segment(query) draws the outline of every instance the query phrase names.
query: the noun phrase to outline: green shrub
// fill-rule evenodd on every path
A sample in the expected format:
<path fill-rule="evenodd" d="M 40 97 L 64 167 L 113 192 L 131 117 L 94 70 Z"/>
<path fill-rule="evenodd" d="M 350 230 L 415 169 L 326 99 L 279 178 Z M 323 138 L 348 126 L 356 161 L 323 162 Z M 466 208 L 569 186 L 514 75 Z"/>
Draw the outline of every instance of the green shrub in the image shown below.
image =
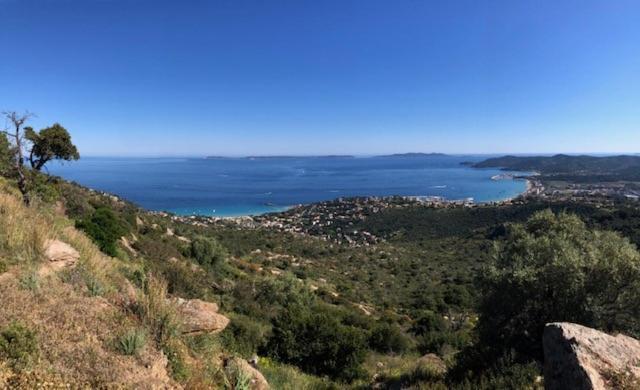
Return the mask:
<path fill-rule="evenodd" d="M 471 296 L 469 292 L 465 286 L 457 284 L 449 284 L 446 288 L 444 292 L 444 302 L 448 305 L 455 306 L 459 308 L 467 308 L 471 306 L 472 300 Z"/>
<path fill-rule="evenodd" d="M 85 281 L 88 291 L 90 296 L 101 296 L 105 293 L 105 289 L 103 285 L 99 280 L 94 277 L 90 275 L 87 275 Z"/>
<path fill-rule="evenodd" d="M 212 238 L 203 236 L 197 236 L 192 240 L 190 248 L 191 255 L 201 266 L 212 267 L 224 261 L 228 255 L 226 249 L 216 240 Z"/>
<path fill-rule="evenodd" d="M 0 258 L 0 274 L 7 272 L 8 268 L 7 264 L 2 260 Z"/>
<path fill-rule="evenodd" d="M 48 203 L 52 203 L 53 202 L 60 197 L 60 193 L 52 178 L 49 176 L 35 171 L 31 171 L 28 173 L 30 177 L 29 184 L 29 190 L 33 196 L 38 198 Z"/>
<path fill-rule="evenodd" d="M 365 337 L 362 331 L 352 327 L 341 324 L 335 317 L 330 315 L 319 305 L 312 307 L 294 304 L 287 307 L 273 322 L 273 332 L 262 352 L 284 363 L 296 365 L 305 371 L 317 375 L 326 375 L 332 378 L 349 382 L 361 376 L 363 371 L 360 365 L 364 359 L 366 351 Z"/>
<path fill-rule="evenodd" d="M 39 352 L 36 333 L 20 323 L 13 322 L 0 332 L 0 358 L 7 360 L 11 366 L 18 368 L 23 368 L 28 365 L 31 361 L 37 357 Z"/>
<path fill-rule="evenodd" d="M 220 335 L 223 344 L 226 350 L 239 354 L 243 357 L 248 358 L 255 354 L 260 346 L 265 342 L 265 327 L 249 317 L 241 315 L 234 315 L 229 324 Z"/>
<path fill-rule="evenodd" d="M 169 340 L 163 344 L 162 349 L 168 360 L 170 371 L 171 369 L 171 375 L 176 381 L 183 382 L 188 378 L 190 373 L 185 358 L 186 353 L 183 345 L 180 344 L 177 340 L 173 339 L 174 340 Z"/>
<path fill-rule="evenodd" d="M 433 332 L 442 332 L 447 328 L 447 324 L 441 315 L 429 310 L 422 310 L 411 327 L 411 332 L 418 336 L 421 336 Z"/>
<path fill-rule="evenodd" d="M 91 215 L 76 223 L 76 227 L 86 232 L 98 246 L 102 252 L 111 256 L 117 256 L 117 248 L 116 244 L 120 237 L 124 236 L 127 232 L 124 222 L 120 220 L 112 210 L 105 207 L 98 207 Z"/>
<path fill-rule="evenodd" d="M 494 355 L 498 357 L 511 350 L 516 351 L 516 362 L 525 362 L 531 359 L 542 361 L 543 356 L 541 339 L 545 324 L 550 322 L 565 321 L 578 323 L 610 332 L 619 331 L 635 336 L 640 336 L 640 259 L 640 255 L 633 244 L 616 233 L 590 229 L 576 216 L 562 213 L 556 216 L 550 211 L 536 213 L 523 225 L 515 225 L 510 227 L 504 244 L 498 248 L 493 265 L 484 273 L 481 284 L 484 293 L 478 326 L 481 345 L 495 351 Z"/>
<path fill-rule="evenodd" d="M 19 280 L 20 287 L 26 290 L 33 291 L 38 291 L 40 287 L 40 278 L 36 272 L 30 272 L 23 275 Z"/>
<path fill-rule="evenodd" d="M 410 340 L 402 331 L 398 326 L 394 324 L 380 323 L 373 328 L 369 336 L 369 346 L 376 351 L 383 353 L 404 353 L 410 346 Z"/>
<path fill-rule="evenodd" d="M 124 355 L 134 355 L 138 353 L 144 346 L 146 342 L 146 336 L 145 332 L 139 329 L 132 329 L 123 334 L 118 338 L 117 345 L 118 351 Z"/>
<path fill-rule="evenodd" d="M 462 331 L 455 331 L 457 332 L 446 330 L 448 331 L 435 331 L 426 333 L 418 337 L 417 349 L 421 354 L 434 353 L 444 355 L 447 349 L 457 350 L 466 346 L 470 343 L 471 340 L 468 332 Z"/>

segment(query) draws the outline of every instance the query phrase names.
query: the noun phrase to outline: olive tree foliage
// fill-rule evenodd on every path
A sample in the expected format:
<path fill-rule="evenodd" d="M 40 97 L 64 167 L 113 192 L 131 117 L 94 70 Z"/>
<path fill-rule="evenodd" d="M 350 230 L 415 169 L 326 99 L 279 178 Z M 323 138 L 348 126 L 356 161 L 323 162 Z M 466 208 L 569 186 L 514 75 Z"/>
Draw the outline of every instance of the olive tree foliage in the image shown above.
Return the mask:
<path fill-rule="evenodd" d="M 43 129 L 37 132 L 30 127 L 25 127 L 25 138 L 31 142 L 31 149 L 29 155 L 29 159 L 32 169 L 39 171 L 51 160 L 63 160 L 67 161 L 78 160 L 80 156 L 76 147 L 71 141 L 71 137 L 66 129 L 56 122 L 54 125 Z"/>
<path fill-rule="evenodd" d="M 39 172 L 50 160 L 63 160 L 70 161 L 79 159 L 79 154 L 67 130 L 57 123 L 38 132 L 24 124 L 34 115 L 27 112 L 22 114 L 12 111 L 2 112 L 6 120 L 7 126 L 0 131 L 3 137 L 0 137 L 0 174 L 15 178 L 24 201 L 28 205 L 31 200 L 29 192 L 29 182 L 35 172 Z M 31 171 L 24 166 L 27 159 L 31 166 Z"/>
<path fill-rule="evenodd" d="M 619 331 L 634 336 L 640 336 L 640 255 L 635 246 L 615 232 L 594 230 L 589 228 L 577 216 L 563 213 L 556 215 L 548 210 L 533 215 L 525 224 L 509 226 L 506 241 L 497 245 L 493 264 L 481 278 L 483 293 L 478 328 L 481 344 L 499 354 L 514 354 L 519 360 L 542 359 L 541 339 L 545 324 L 550 322 L 565 321 L 577 323 L 610 332 Z"/>
<path fill-rule="evenodd" d="M 226 250 L 218 241 L 213 238 L 202 236 L 197 236 L 192 240 L 190 247 L 191 256 L 200 264 L 207 267 L 213 267 L 225 261 L 228 255 Z"/>

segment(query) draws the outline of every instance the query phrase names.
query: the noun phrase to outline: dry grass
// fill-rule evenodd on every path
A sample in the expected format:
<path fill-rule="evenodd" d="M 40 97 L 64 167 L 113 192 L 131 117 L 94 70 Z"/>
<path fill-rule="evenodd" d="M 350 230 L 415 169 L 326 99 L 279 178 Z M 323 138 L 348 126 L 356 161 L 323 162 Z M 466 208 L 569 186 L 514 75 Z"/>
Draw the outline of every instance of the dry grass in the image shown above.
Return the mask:
<path fill-rule="evenodd" d="M 128 267 L 117 260 L 103 255 L 88 237 L 74 228 L 72 222 L 56 212 L 52 206 L 36 204 L 26 208 L 20 198 L 4 180 L 0 178 L 0 260 L 8 265 L 8 271 L 0 275 L 0 330 L 17 320 L 37 333 L 39 358 L 26 370 L 0 366 L 0 388 L 32 388 L 42 382 L 72 384 L 73 388 L 123 387 L 142 388 L 174 388 L 178 385 L 167 376 L 167 359 L 153 343 L 147 343 L 133 356 L 122 356 L 114 346 L 115 336 L 138 324 L 138 319 L 115 304 L 126 280 L 119 269 Z M 37 276 L 37 270 L 41 265 L 43 244 L 46 239 L 60 239 L 79 251 L 80 259 L 75 268 L 43 276 Z M 166 294 L 166 287 L 152 285 L 155 295 L 147 301 L 146 311 L 149 315 L 162 314 L 163 307 L 158 294 Z"/>
<path fill-rule="evenodd" d="M 47 372 L 54 372 L 76 383 L 88 383 L 93 387 L 139 383 L 146 381 L 153 383 L 162 382 L 172 383 L 166 375 L 162 356 L 158 350 L 150 344 L 144 347 L 137 356 L 122 356 L 114 348 L 114 333 L 129 326 L 129 322 L 119 309 L 100 297 L 91 297 L 78 293 L 71 285 L 61 282 L 58 278 L 53 277 L 42 280 L 39 294 L 20 288 L 16 278 L 5 278 L 0 284 L 0 292 L 3 302 L 0 312 L 0 328 L 7 326 L 12 320 L 18 320 L 37 332 L 40 352 L 40 359 L 32 369 Z"/>
<path fill-rule="evenodd" d="M 166 281 L 152 275 L 148 275 L 145 293 L 140 302 L 139 313 L 141 321 L 150 331 L 159 347 L 162 346 L 168 342 L 171 338 L 176 337 L 179 333 L 179 322 L 177 318 L 177 313 L 175 308 L 168 299 Z"/>
<path fill-rule="evenodd" d="M 29 264 L 38 261 L 42 253 L 44 241 L 48 238 L 57 236 L 57 230 L 50 224 L 48 219 L 36 210 L 24 207 L 22 201 L 14 195 L 5 193 L 0 193 L 0 255 L 8 265 L 19 264 Z"/>
<path fill-rule="evenodd" d="M 224 373 L 221 368 L 220 345 L 207 339 L 196 352 L 191 346 L 195 339 L 181 335 L 179 319 L 175 308 L 167 293 L 167 282 L 150 274 L 144 280 L 144 291 L 136 291 L 137 299 L 125 298 L 132 287 L 124 275 L 133 273 L 137 265 L 104 255 L 85 234 L 75 229 L 74 224 L 51 205 L 35 202 L 29 208 L 25 207 L 19 195 L 4 179 L 0 178 L 0 262 L 8 266 L 0 271 L 0 330 L 17 319 L 38 334 L 39 359 L 26 371 L 0 366 L 0 388 L 32 388 L 45 382 L 62 386 L 70 383 L 72 388 L 170 388 L 179 387 L 176 380 L 188 388 L 220 388 L 224 383 Z M 39 273 L 44 265 L 42 257 L 43 246 L 46 239 L 58 239 L 70 245 L 80 253 L 80 259 L 74 267 L 51 273 Z M 149 336 L 149 342 L 137 344 L 123 354 L 122 337 L 134 328 Z"/>

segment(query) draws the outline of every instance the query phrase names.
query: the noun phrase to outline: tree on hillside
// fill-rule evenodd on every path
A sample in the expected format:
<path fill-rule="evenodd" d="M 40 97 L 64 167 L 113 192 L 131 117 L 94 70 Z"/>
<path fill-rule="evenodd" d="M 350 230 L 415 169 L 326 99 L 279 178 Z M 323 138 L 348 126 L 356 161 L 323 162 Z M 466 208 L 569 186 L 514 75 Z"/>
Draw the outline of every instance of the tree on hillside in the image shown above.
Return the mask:
<path fill-rule="evenodd" d="M 28 192 L 27 179 L 24 167 L 23 149 L 25 145 L 24 131 L 23 126 L 28 119 L 33 115 L 29 113 L 19 114 L 15 112 L 3 112 L 10 125 L 11 126 L 2 132 L 13 141 L 14 147 L 10 149 L 13 151 L 13 166 L 17 180 L 18 187 L 23 197 L 24 203 L 29 206 L 30 203 L 30 197 Z"/>
<path fill-rule="evenodd" d="M 542 333 L 546 323 L 560 321 L 574 322 L 609 332 L 619 331 L 636 337 L 640 336 L 640 255 L 635 246 L 617 233 L 590 229 L 576 216 L 563 213 L 556 215 L 548 210 L 533 215 L 525 224 L 509 226 L 505 243 L 498 246 L 493 264 L 482 277 L 483 298 L 478 326 L 480 345 L 494 352 L 494 356 L 504 356 L 510 354 L 520 361 L 542 360 Z"/>
<path fill-rule="evenodd" d="M 71 138 L 67 130 L 58 123 L 37 132 L 24 124 L 34 115 L 28 113 L 20 114 L 12 111 L 2 112 L 10 126 L 0 132 L 6 138 L 0 139 L 0 173 L 5 174 L 9 173 L 3 171 L 3 164 L 6 159 L 11 167 L 10 171 L 15 177 L 25 204 L 29 205 L 31 200 L 29 192 L 29 181 L 34 172 L 39 172 L 50 160 L 63 160 L 70 161 L 79 159 L 79 154 L 75 145 L 71 142 Z M 25 155 L 27 155 L 31 166 L 31 172 L 24 167 Z M 7 146 L 2 140 L 9 141 Z"/>
<path fill-rule="evenodd" d="M 31 147 L 29 159 L 32 169 L 39 171 L 50 161 L 55 159 L 69 161 L 78 160 L 80 156 L 76 147 L 71 141 L 71 138 L 67 130 L 56 122 L 54 125 L 43 129 L 37 132 L 30 127 L 25 127 L 25 138 L 31 142 Z"/>
<path fill-rule="evenodd" d="M 228 255 L 224 247 L 216 240 L 212 238 L 203 236 L 197 236 L 191 241 L 190 251 L 191 256 L 200 264 L 210 268 L 224 261 Z"/>

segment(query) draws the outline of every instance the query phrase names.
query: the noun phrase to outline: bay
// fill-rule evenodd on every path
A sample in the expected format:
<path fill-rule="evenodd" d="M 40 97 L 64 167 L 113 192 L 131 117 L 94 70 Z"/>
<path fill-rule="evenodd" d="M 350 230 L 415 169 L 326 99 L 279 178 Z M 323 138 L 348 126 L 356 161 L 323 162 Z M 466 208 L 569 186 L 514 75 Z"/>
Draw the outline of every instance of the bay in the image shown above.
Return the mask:
<path fill-rule="evenodd" d="M 440 196 L 450 200 L 472 198 L 477 202 L 498 201 L 514 197 L 526 190 L 526 183 L 522 180 L 492 180 L 493 176 L 504 172 L 494 169 L 474 169 L 460 163 L 480 161 L 488 156 L 411 155 L 399 156 L 360 157 L 337 156 L 317 157 L 187 158 L 84 157 L 75 163 L 51 164 L 50 172 L 91 188 L 115 194 L 150 210 L 167 211 L 182 215 L 234 216 L 251 215 L 283 210 L 290 206 L 353 196 Z"/>

